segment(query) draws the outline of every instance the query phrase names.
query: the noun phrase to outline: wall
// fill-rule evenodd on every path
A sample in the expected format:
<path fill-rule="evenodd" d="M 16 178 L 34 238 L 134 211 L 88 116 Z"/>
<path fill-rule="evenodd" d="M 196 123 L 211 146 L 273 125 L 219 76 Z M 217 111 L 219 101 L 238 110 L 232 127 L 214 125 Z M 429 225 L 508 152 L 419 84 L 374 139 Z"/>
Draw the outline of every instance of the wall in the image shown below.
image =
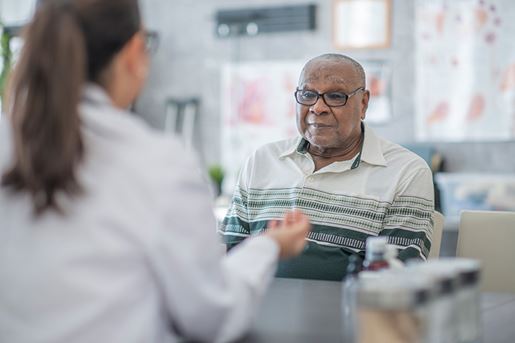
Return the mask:
<path fill-rule="evenodd" d="M 286 33 L 262 35 L 227 40 L 215 38 L 215 16 L 216 9 L 285 5 L 294 1 L 263 0 L 175 0 L 171 1 L 157 0 L 141 0 L 147 26 L 160 32 L 160 48 L 154 57 L 148 84 L 144 93 L 135 107 L 153 127 L 163 128 L 164 102 L 167 97 L 186 97 L 197 96 L 201 98 L 201 114 L 197 132 L 197 147 L 201 152 L 203 162 L 207 165 L 219 161 L 220 75 L 221 66 L 227 62 L 271 60 L 306 60 L 316 55 L 334 50 L 332 46 L 332 0 L 299 1 L 295 3 L 317 3 L 317 30 L 313 32 Z M 389 124 L 375 127 L 378 133 L 391 140 L 401 143 L 413 141 L 414 114 L 414 61 L 413 57 L 414 43 L 414 0 L 393 0 L 393 37 L 392 48 L 386 50 L 345 52 L 358 60 L 380 58 L 389 61 L 392 71 L 392 103 L 394 118 Z M 511 142 L 435 143 L 436 148 L 445 156 L 447 171 L 474 171 L 511 172 L 515 171 L 515 143 Z"/>
<path fill-rule="evenodd" d="M 35 6 L 35 0 L 0 0 L 0 20 L 3 24 L 8 25 L 13 25 L 22 24 L 28 20 L 32 14 Z"/>

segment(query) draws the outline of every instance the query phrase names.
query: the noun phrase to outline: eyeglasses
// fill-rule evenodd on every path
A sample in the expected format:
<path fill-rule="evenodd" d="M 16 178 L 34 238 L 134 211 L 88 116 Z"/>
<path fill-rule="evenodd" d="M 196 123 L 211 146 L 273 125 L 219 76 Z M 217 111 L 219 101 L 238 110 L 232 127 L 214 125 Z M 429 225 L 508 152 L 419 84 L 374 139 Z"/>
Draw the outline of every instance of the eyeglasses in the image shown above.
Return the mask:
<path fill-rule="evenodd" d="M 155 31 L 150 31 L 144 30 L 143 33 L 145 41 L 145 49 L 149 54 L 153 54 L 157 51 L 159 43 L 159 34 Z"/>
<path fill-rule="evenodd" d="M 328 107 L 338 107 L 345 106 L 347 102 L 348 98 L 355 94 L 359 91 L 365 90 L 365 87 L 361 87 L 348 94 L 341 92 L 335 92 L 319 93 L 314 91 L 297 89 L 294 94 L 297 102 L 302 105 L 311 106 L 315 104 L 321 96 Z"/>

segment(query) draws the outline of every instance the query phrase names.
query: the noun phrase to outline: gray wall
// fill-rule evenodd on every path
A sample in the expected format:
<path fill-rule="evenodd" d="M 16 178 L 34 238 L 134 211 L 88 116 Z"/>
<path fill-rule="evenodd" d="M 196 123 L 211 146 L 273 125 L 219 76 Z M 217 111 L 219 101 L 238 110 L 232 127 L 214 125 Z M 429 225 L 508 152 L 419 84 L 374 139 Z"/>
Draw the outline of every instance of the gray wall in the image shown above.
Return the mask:
<path fill-rule="evenodd" d="M 164 102 L 167 97 L 186 97 L 197 96 L 201 98 L 201 110 L 200 121 L 197 127 L 197 147 L 206 166 L 220 160 L 220 136 L 220 78 L 221 66 L 227 62 L 273 60 L 306 60 L 318 54 L 334 51 L 332 44 L 332 0 L 298 1 L 260 0 L 140 0 L 148 27 L 160 32 L 160 47 L 153 60 L 150 76 L 147 86 L 137 105 L 137 110 L 153 127 L 163 128 Z M 359 60 L 370 59 L 383 59 L 389 62 L 392 72 L 392 103 L 394 119 L 387 124 L 375 127 L 377 132 L 390 140 L 401 143 L 410 142 L 414 139 L 414 22 L 414 0 L 393 0 L 393 40 L 391 49 L 375 51 L 342 51 Z M 317 29 L 313 32 L 283 33 L 233 39 L 217 39 L 214 33 L 215 23 L 214 16 L 217 9 L 284 5 L 292 4 L 317 3 Z M 447 171 L 466 171 L 515 172 L 515 141 L 510 142 L 435 143 L 436 148 L 445 156 Z"/>

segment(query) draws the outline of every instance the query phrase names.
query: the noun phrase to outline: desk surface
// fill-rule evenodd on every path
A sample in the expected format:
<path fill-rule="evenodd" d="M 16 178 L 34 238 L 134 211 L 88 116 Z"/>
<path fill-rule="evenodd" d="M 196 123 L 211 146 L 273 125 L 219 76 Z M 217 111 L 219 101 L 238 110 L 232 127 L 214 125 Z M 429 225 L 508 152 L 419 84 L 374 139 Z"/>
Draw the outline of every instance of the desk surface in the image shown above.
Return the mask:
<path fill-rule="evenodd" d="M 341 290 L 341 283 L 337 282 L 293 279 L 275 279 L 261 307 L 253 328 L 249 334 L 242 342 L 341 342 L 340 324 L 341 320 L 340 306 Z M 515 294 L 483 293 L 481 300 L 484 342 L 493 343 L 513 343 L 515 335 Z"/>

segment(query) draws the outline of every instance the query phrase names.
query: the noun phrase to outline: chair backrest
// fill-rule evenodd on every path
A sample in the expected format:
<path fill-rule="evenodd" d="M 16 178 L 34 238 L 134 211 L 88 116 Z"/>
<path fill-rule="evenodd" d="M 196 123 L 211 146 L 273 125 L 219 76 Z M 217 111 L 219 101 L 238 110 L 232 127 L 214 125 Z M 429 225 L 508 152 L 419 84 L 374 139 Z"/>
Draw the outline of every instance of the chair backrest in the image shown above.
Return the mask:
<path fill-rule="evenodd" d="M 434 211 L 433 216 L 433 231 L 431 248 L 429 254 L 429 259 L 434 259 L 439 258 L 442 235 L 444 224 L 444 217 L 439 211 Z"/>
<path fill-rule="evenodd" d="M 461 257 L 473 258 L 477 259 L 481 262 L 482 276 L 481 289 L 484 291 L 507 292 L 515 292 L 515 250 L 514 246 L 515 240 L 515 212 L 483 211 L 463 211 L 461 214 L 458 236 L 457 255 Z"/>

